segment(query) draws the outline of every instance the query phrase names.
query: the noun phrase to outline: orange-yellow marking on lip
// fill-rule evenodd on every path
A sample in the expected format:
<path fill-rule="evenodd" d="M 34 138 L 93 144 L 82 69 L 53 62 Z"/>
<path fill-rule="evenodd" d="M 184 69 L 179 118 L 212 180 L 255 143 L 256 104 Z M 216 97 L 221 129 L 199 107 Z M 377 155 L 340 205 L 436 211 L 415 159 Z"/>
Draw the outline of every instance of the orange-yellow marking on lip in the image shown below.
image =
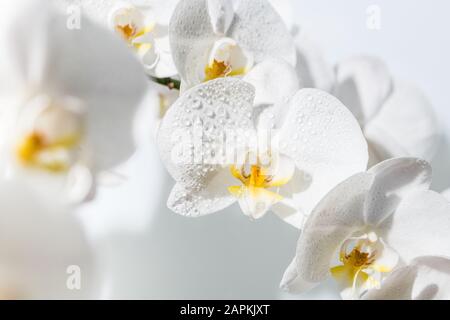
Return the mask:
<path fill-rule="evenodd" d="M 371 270 L 382 273 L 389 273 L 392 269 L 386 266 L 380 265 L 375 263 L 376 252 L 370 253 L 362 251 L 362 243 L 358 243 L 349 254 L 346 252 L 345 247 L 341 250 L 339 259 L 343 264 L 331 268 L 330 271 L 333 277 L 337 280 L 343 282 L 346 286 L 355 288 L 366 285 L 371 288 L 378 286 L 379 282 L 370 275 L 367 271 Z"/>
<path fill-rule="evenodd" d="M 51 143 L 47 142 L 45 137 L 43 134 L 36 132 L 32 132 L 23 139 L 17 148 L 16 153 L 19 160 L 24 166 L 40 168 L 50 172 L 58 173 L 68 171 L 68 164 L 60 160 L 45 161 L 40 159 L 40 155 L 45 152 L 53 152 L 62 149 L 69 150 L 79 143 L 80 137 L 74 135 L 65 137 Z"/>

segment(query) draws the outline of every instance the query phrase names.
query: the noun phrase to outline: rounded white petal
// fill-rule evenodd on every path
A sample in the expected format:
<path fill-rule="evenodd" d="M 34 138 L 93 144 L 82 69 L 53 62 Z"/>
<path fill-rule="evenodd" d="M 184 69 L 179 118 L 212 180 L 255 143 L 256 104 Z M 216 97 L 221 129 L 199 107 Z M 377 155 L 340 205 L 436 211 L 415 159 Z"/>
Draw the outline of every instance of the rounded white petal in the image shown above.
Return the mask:
<path fill-rule="evenodd" d="M 387 243 L 398 252 L 401 257 L 406 263 L 410 263 L 413 259 L 422 256 L 440 256 L 450 258 L 450 203 L 441 195 L 433 191 L 419 191 L 411 193 L 401 201 L 392 218 L 386 221 L 386 234 L 385 238 Z"/>
<path fill-rule="evenodd" d="M 297 75 L 294 68 L 290 65 L 282 60 L 272 59 L 267 59 L 253 67 L 249 73 L 243 78 L 243 80 L 253 85 L 256 91 L 255 102 L 254 101 L 255 106 L 268 105 L 273 105 L 277 103 L 284 103 L 298 91 L 299 87 L 299 83 Z"/>
<path fill-rule="evenodd" d="M 284 115 L 279 135 L 280 152 L 294 160 L 298 170 L 302 171 L 304 176 L 309 182 L 309 186 L 304 190 L 293 196 L 300 212 L 308 215 L 325 194 L 341 182 L 352 175 L 366 170 L 368 158 L 367 145 L 359 125 L 353 116 L 344 105 L 331 95 L 316 89 L 303 89 L 298 92 L 289 103 L 286 110 L 278 112 Z"/>
<path fill-rule="evenodd" d="M 352 112 L 363 127 L 377 112 L 378 112 L 392 90 L 392 80 L 387 66 L 378 58 L 361 56 L 347 59 L 336 66 L 336 83 L 334 93 Z"/>
<path fill-rule="evenodd" d="M 294 66 L 296 61 L 295 50 L 291 35 L 279 16 L 266 0 L 257 0 L 239 1 L 236 5 L 234 19 L 225 34 L 215 34 L 208 9 L 207 0 L 181 0 L 176 8 L 172 17 L 169 30 L 172 51 L 174 60 L 185 87 L 191 87 L 202 81 L 198 76 L 198 71 L 204 68 L 208 61 L 209 54 L 216 40 L 225 36 L 236 41 L 239 46 L 253 56 L 255 63 L 259 63 L 269 57 L 282 59 Z"/>
<path fill-rule="evenodd" d="M 54 12 L 45 4 L 39 2 L 32 5 L 19 16 L 11 26 L 11 32 L 17 35 L 15 41 L 1 47 L 10 50 L 17 63 L 21 68 L 16 71 L 23 77 L 26 88 L 52 95 L 76 97 L 84 102 L 87 108 L 86 134 L 91 148 L 95 151 L 94 165 L 98 169 L 110 168 L 127 159 L 134 151 L 132 135 L 132 129 L 135 111 L 146 89 L 147 80 L 139 63 L 119 40 L 108 32 L 86 20 L 80 30 L 74 31 L 66 27 L 67 17 Z M 31 23 L 34 28 L 28 28 Z"/>
<path fill-rule="evenodd" d="M 430 165 L 426 162 L 422 160 L 414 158 L 397 158 L 385 161 L 373 167 L 368 171 L 374 175 L 374 181 L 365 205 L 365 220 L 368 225 L 376 226 L 383 222 L 383 220 L 394 212 L 401 201 L 408 195 L 417 191 L 425 191 L 429 189 L 432 179 L 432 170 Z"/>
<path fill-rule="evenodd" d="M 252 86 L 241 80 L 230 78 L 221 78 L 195 87 L 185 92 L 168 111 L 161 123 L 158 135 L 158 144 L 162 160 L 169 172 L 179 185 L 177 191 L 181 187 L 194 194 L 206 189 L 215 176 L 223 169 L 222 164 L 227 160 L 218 156 L 225 146 L 220 138 L 229 130 L 233 132 L 250 129 L 254 126 L 249 117 L 253 108 L 254 90 Z M 171 197 L 169 205 L 173 207 L 180 198 L 174 193 Z M 189 214 L 191 210 L 187 211 L 181 214 Z"/>
<path fill-rule="evenodd" d="M 439 123 L 436 115 L 430 102 L 420 90 L 406 83 L 397 81 L 394 84 L 393 91 L 386 100 L 377 114 L 365 125 L 364 132 L 366 137 L 375 150 L 378 156 L 383 159 L 401 156 L 412 156 L 422 158 L 426 160 L 431 160 L 436 152 L 440 141 L 441 132 Z"/>
<path fill-rule="evenodd" d="M 298 288 L 304 288 L 304 283 L 311 284 L 320 282 L 326 279 L 330 272 L 330 266 L 335 255 L 344 241 L 355 232 L 363 230 L 364 224 L 363 213 L 364 200 L 373 180 L 373 176 L 366 173 L 361 173 L 353 176 L 340 184 L 329 193 L 316 207 L 306 222 L 301 234 L 297 245 L 296 256 L 293 263 L 286 272 L 281 286 L 287 290 L 294 291 Z"/>
<path fill-rule="evenodd" d="M 65 209 L 55 204 L 51 205 L 34 196 L 30 189 L 26 185 L 15 182 L 3 182 L 0 186 L 0 218 L 1 222 L 0 241 L 0 291 L 9 298 L 42 299 L 65 299 L 96 298 L 100 290 L 97 272 L 90 249 L 82 231 L 79 222 Z M 73 283 L 69 280 L 76 272 L 80 272 L 81 285 L 80 290 L 71 290 L 67 285 Z"/>

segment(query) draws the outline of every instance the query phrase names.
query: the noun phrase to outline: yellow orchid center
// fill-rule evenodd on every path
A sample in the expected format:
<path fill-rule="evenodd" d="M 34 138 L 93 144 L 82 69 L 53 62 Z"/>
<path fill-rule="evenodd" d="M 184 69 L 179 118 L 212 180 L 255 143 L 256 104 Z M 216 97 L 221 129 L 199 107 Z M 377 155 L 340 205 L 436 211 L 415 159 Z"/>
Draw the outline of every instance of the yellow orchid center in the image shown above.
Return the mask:
<path fill-rule="evenodd" d="M 135 40 L 140 37 L 147 34 L 153 32 L 154 27 L 153 23 L 145 27 L 138 29 L 135 25 L 131 24 L 126 24 L 124 25 L 116 25 L 115 28 L 116 32 L 130 45 L 134 47 L 138 50 L 143 46 L 151 48 L 151 43 L 143 42 L 136 42 Z"/>
<path fill-rule="evenodd" d="M 80 141 L 80 136 L 68 136 L 52 142 L 47 141 L 44 135 L 37 132 L 32 132 L 24 137 L 19 144 L 16 151 L 17 156 L 22 165 L 46 170 L 47 171 L 56 173 L 65 172 L 70 168 L 67 159 L 59 157 L 59 153 L 62 152 L 69 151 L 75 147 Z"/>
<path fill-rule="evenodd" d="M 153 40 L 151 36 L 147 37 L 149 33 L 153 32 L 156 23 L 146 21 L 146 14 L 136 7 L 127 5 L 120 8 L 114 9 L 111 15 L 112 19 L 111 24 L 114 30 L 126 41 L 129 46 L 142 55 L 149 51 L 153 46 Z"/>

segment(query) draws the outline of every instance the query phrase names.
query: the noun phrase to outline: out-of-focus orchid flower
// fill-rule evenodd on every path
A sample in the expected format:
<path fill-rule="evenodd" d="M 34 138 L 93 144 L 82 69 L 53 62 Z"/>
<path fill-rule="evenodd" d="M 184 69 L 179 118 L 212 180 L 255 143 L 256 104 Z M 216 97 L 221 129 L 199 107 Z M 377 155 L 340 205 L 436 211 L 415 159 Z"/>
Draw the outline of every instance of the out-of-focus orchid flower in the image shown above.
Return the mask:
<path fill-rule="evenodd" d="M 189 216 L 201 216 L 219 211 L 238 200 L 244 214 L 255 219 L 260 218 L 270 209 L 295 227 L 301 227 L 303 219 L 324 195 L 340 182 L 353 174 L 366 169 L 368 156 L 366 143 L 358 123 L 348 110 L 335 98 L 324 92 L 314 89 L 301 90 L 286 102 L 265 109 L 259 117 L 255 102 L 255 89 L 245 81 L 234 78 L 220 78 L 197 86 L 185 92 L 169 110 L 161 124 L 158 135 L 158 143 L 162 159 L 170 173 L 177 183 L 173 189 L 168 201 L 169 208 L 179 214 Z M 274 108 L 283 108 L 285 117 L 276 118 Z M 269 139 L 265 139 L 273 127 L 278 129 Z"/>
<path fill-rule="evenodd" d="M 98 272 L 97 265 L 91 251 L 80 224 L 70 213 L 66 208 L 45 201 L 33 192 L 33 188 L 29 188 L 27 184 L 16 181 L 2 181 L 0 187 L 0 299 L 91 299 L 100 298 L 102 293 L 102 277 Z"/>
<path fill-rule="evenodd" d="M 169 30 L 171 47 L 174 60 L 182 81 L 182 88 L 187 89 L 200 83 L 222 77 L 236 76 L 240 77 L 246 75 L 254 67 L 268 58 L 280 59 L 294 67 L 296 61 L 294 44 L 291 35 L 280 17 L 269 3 L 265 0 L 181 0 L 177 6 L 171 19 Z"/>
<path fill-rule="evenodd" d="M 281 284 L 286 289 L 296 292 L 310 289 L 331 275 L 338 281 L 343 298 L 359 298 L 363 296 L 380 296 L 382 292 L 392 290 L 392 283 L 397 283 L 403 275 L 400 268 L 406 267 L 415 272 L 422 273 L 420 260 L 424 257 L 450 257 L 450 203 L 441 195 L 429 190 L 431 182 L 431 167 L 424 161 L 413 158 L 398 158 L 385 161 L 373 167 L 369 171 L 357 174 L 343 182 L 330 192 L 315 208 L 306 223 L 298 243 L 296 256 L 286 271 Z M 437 276 L 441 272 L 448 277 L 448 262 L 433 264 Z M 419 285 L 421 292 L 415 292 L 413 298 L 420 296 L 434 297 L 427 286 Z M 422 260 L 432 262 L 434 258 Z M 445 270 L 441 271 L 440 266 L 444 266 Z M 445 289 L 448 279 L 443 284 Z M 381 292 L 375 292 L 381 287 Z"/>
<path fill-rule="evenodd" d="M 177 72 L 171 56 L 168 34 L 168 28 L 170 17 L 178 0 L 103 0 L 99 1 L 83 0 L 52 0 L 67 11 L 73 12 L 72 9 L 78 7 L 84 13 L 95 21 L 107 27 L 123 39 L 126 43 L 139 57 L 147 73 L 152 76 L 162 78 L 175 76 Z M 83 22 L 81 22 L 81 28 L 83 28 Z M 116 63 L 110 67 L 116 67 Z"/>
<path fill-rule="evenodd" d="M 51 186 L 47 183 L 55 183 L 57 189 L 69 188 L 69 196 L 77 200 L 84 198 L 91 188 L 97 172 L 110 169 L 129 158 L 134 151 L 133 124 L 136 110 L 146 89 L 147 81 L 139 63 L 120 41 L 108 32 L 86 20 L 81 30 L 71 30 L 66 27 L 66 16 L 57 13 L 46 3 L 38 1 L 18 1 L 19 6 L 3 6 L 0 13 L 2 24 L 0 38 L 2 49 L 0 63 L 1 131 L 1 153 L 2 175 L 24 174 L 42 180 L 38 187 L 42 192 Z"/>

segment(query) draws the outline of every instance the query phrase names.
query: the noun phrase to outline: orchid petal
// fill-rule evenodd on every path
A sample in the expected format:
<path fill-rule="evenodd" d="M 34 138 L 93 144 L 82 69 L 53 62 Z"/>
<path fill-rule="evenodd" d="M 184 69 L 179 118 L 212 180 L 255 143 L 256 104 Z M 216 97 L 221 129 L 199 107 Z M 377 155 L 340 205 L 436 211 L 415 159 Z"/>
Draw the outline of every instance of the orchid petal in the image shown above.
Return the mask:
<path fill-rule="evenodd" d="M 442 193 L 443 196 L 450 201 L 450 189 L 448 189 L 443 192 Z"/>
<path fill-rule="evenodd" d="M 372 183 L 373 179 L 372 175 L 365 173 L 361 173 L 353 176 L 340 184 L 330 192 L 317 206 L 309 217 L 302 231 L 297 245 L 296 256 L 293 263 L 286 272 L 281 286 L 293 292 L 297 287 L 304 288 L 302 283 L 317 283 L 323 281 L 330 274 L 330 267 L 334 256 L 339 249 L 344 240 L 345 240 L 354 233 L 363 229 L 364 223 L 361 213 L 363 209 L 365 197 Z"/>
<path fill-rule="evenodd" d="M 242 79 L 245 81 L 253 85 L 256 89 L 255 106 L 268 105 L 273 105 L 277 103 L 283 103 L 293 96 L 299 90 L 299 82 L 294 68 L 290 65 L 282 60 L 268 59 L 253 67 L 252 70 Z"/>
<path fill-rule="evenodd" d="M 264 61 L 266 57 L 278 58 L 284 60 L 292 66 L 296 65 L 295 47 L 293 43 L 292 38 L 287 28 L 279 15 L 266 0 L 250 0 L 246 1 L 239 1 L 235 9 L 236 18 L 230 28 L 230 36 L 234 39 L 247 50 L 253 54 L 256 62 Z"/>
<path fill-rule="evenodd" d="M 236 199 L 228 190 L 227 186 L 231 186 L 233 183 L 228 169 L 218 170 L 216 175 L 209 180 L 207 185 L 208 186 L 197 192 L 193 192 L 184 188 L 181 184 L 177 183 L 172 190 L 167 203 L 169 209 L 178 214 L 190 217 L 198 217 L 220 211 L 234 203 Z"/>
<path fill-rule="evenodd" d="M 377 290 L 371 290 L 362 298 L 369 300 L 444 300 L 450 299 L 450 260 L 444 258 L 434 257 L 420 257 L 414 261 L 411 265 L 398 269 L 391 274 L 382 284 L 381 288 Z"/>
<path fill-rule="evenodd" d="M 440 256 L 450 258 L 450 203 L 441 195 L 433 191 L 419 191 L 412 192 L 403 198 L 391 219 L 386 220 L 384 227 L 386 231 L 385 241 L 400 254 L 402 259 L 408 264 L 416 257 L 429 255 L 432 256 Z"/>
<path fill-rule="evenodd" d="M 177 74 L 177 70 L 173 61 L 172 55 L 170 51 L 170 46 L 169 37 L 168 36 L 155 39 L 155 46 L 157 54 L 159 59 L 155 66 L 150 70 L 146 71 L 150 74 L 156 77 L 161 78 L 171 77 Z"/>
<path fill-rule="evenodd" d="M 378 112 L 392 90 L 392 83 L 390 74 L 385 64 L 377 58 L 360 56 L 348 59 L 338 64 L 336 68 L 336 77 L 335 96 L 339 99 L 351 110 L 362 126 L 363 126 Z"/>
<path fill-rule="evenodd" d="M 413 294 L 413 299 L 418 300 L 450 300 L 450 260 L 445 258 L 435 257 L 420 257 L 413 262 L 417 267 L 417 274 L 414 285 Z"/>
<path fill-rule="evenodd" d="M 270 57 L 282 59 L 294 66 L 295 62 L 295 48 L 290 34 L 275 10 L 264 0 L 239 1 L 234 9 L 234 18 L 225 34 L 219 35 L 215 33 L 211 21 L 207 0 L 181 0 L 176 8 L 172 17 L 169 30 L 173 58 L 185 87 L 189 88 L 205 80 L 198 76 L 207 64 L 210 51 L 216 41 L 223 37 L 234 39 L 238 45 L 252 56 L 256 64 Z"/>
<path fill-rule="evenodd" d="M 66 299 L 95 298 L 99 294 L 99 290 L 96 271 L 91 251 L 79 224 L 63 207 L 43 201 L 38 197 L 22 182 L 3 182 L 0 186 L 0 218 L 1 224 L 0 240 L 1 244 L 0 290 L 9 290 L 5 285 L 9 286 L 11 298 L 42 299 Z M 80 290 L 71 290 L 67 285 L 70 276 L 69 269 L 72 265 L 82 272 Z"/>
<path fill-rule="evenodd" d="M 339 183 L 355 173 L 365 171 L 368 158 L 367 145 L 359 125 L 353 116 L 337 99 L 326 93 L 316 89 L 303 89 L 298 92 L 289 103 L 286 111 L 279 114 L 284 114 L 285 119 L 280 126 L 279 138 L 280 152 L 294 160 L 296 167 L 304 173 L 304 177 L 309 180 L 309 187 L 293 197 L 298 206 L 299 211 L 309 214 L 323 196 Z"/>
<path fill-rule="evenodd" d="M 222 165 L 225 160 L 218 157 L 213 161 L 209 161 L 208 157 L 215 152 L 213 149 L 209 150 L 205 146 L 208 139 L 213 139 L 216 147 L 220 150 L 224 147 L 223 140 L 218 140 L 227 130 L 238 131 L 251 129 L 253 125 L 249 118 L 253 108 L 254 90 L 252 86 L 240 80 L 232 78 L 221 78 L 192 88 L 182 95 L 168 111 L 161 124 L 158 134 L 158 143 L 162 159 L 171 175 L 180 185 L 176 189 L 183 188 L 194 194 L 202 192 L 222 169 Z M 180 159 L 176 159 L 179 155 L 178 151 L 182 151 L 188 145 L 201 147 L 202 151 L 194 149 L 192 156 L 188 154 L 186 159 L 182 154 Z M 174 207 L 180 197 L 173 195 L 168 206 Z M 202 135 L 199 141 L 194 140 L 199 129 Z M 184 212 L 181 214 L 190 214 L 190 212 Z M 183 138 L 190 140 L 183 142 Z M 196 160 L 197 156 L 202 157 Z"/>
<path fill-rule="evenodd" d="M 297 50 L 297 63 L 296 70 L 302 87 L 307 88 L 314 88 L 323 90 L 331 93 L 335 80 L 335 75 L 332 67 L 324 58 L 322 50 L 301 30 L 294 38 Z"/>
<path fill-rule="evenodd" d="M 293 6 L 293 1 L 291 0 L 269 0 L 270 3 L 274 8 L 288 28 L 290 30 L 295 27 L 294 19 L 294 15 L 295 9 Z"/>
<path fill-rule="evenodd" d="M 152 30 L 144 35 L 150 35 L 155 38 L 152 42 L 152 49 L 159 59 L 153 59 L 154 65 L 148 63 L 148 56 L 143 62 L 145 71 L 150 75 L 162 78 L 175 76 L 177 72 L 170 53 L 170 47 L 167 30 L 170 17 L 178 0 L 168 0 L 164 1 L 154 0 L 113 0 L 97 1 L 93 2 L 89 0 L 52 0 L 52 2 L 66 14 L 72 14 L 71 8 L 80 8 L 82 13 L 95 22 L 114 31 L 114 25 L 111 21 L 111 17 L 115 11 L 125 8 L 134 9 L 130 12 L 138 20 L 141 28 L 149 28 L 150 25 Z M 84 29 L 84 18 L 80 23 Z"/>
<path fill-rule="evenodd" d="M 383 220 L 395 211 L 397 207 L 404 197 L 414 192 L 419 190 L 423 191 L 428 190 L 431 184 L 432 176 L 431 167 L 427 162 L 414 158 L 399 158 L 387 160 L 371 168 L 368 172 L 373 174 L 375 178 L 370 191 L 370 195 L 366 201 L 364 213 L 366 224 L 375 226 L 383 222 Z"/>
<path fill-rule="evenodd" d="M 179 0 L 166 0 L 162 1 L 158 0 L 109 0 L 95 1 L 94 3 L 90 0 L 52 0 L 56 7 L 60 8 L 65 13 L 69 13 L 69 8 L 76 7 L 81 8 L 83 14 L 96 22 L 105 26 L 108 26 L 109 19 L 111 11 L 117 8 L 129 6 L 136 6 L 146 11 L 150 10 L 156 13 L 151 17 L 159 24 L 168 26 L 168 24 L 172 13 L 178 1 Z"/>
<path fill-rule="evenodd" d="M 306 292 L 312 289 L 320 283 L 318 282 L 310 282 L 303 279 L 299 276 L 298 267 L 297 269 L 298 264 L 297 257 L 295 257 L 286 270 L 281 281 L 280 287 L 284 290 L 294 293 L 301 293 Z"/>
<path fill-rule="evenodd" d="M 420 90 L 408 84 L 398 81 L 394 83 L 393 91 L 384 103 L 379 111 L 364 128 L 364 132 L 367 138 L 376 151 L 376 153 L 384 159 L 392 157 L 405 156 L 412 156 L 421 158 L 430 161 L 437 150 L 440 139 L 441 130 L 437 118 L 429 101 Z"/>
<path fill-rule="evenodd" d="M 39 2 L 39 11 L 32 6 L 23 12 L 11 27 L 18 38 L 13 42 L 12 51 L 18 62 L 23 68 L 19 70 L 27 86 L 33 86 L 38 90 L 51 94 L 56 93 L 61 96 L 73 96 L 84 102 L 87 108 L 86 131 L 88 143 L 95 152 L 95 169 L 105 169 L 110 168 L 126 160 L 134 152 L 132 133 L 134 113 L 146 89 L 147 81 L 141 67 L 120 41 L 107 32 L 86 20 L 81 30 L 75 32 L 66 28 L 66 17 L 55 13 L 46 5 Z M 31 56 L 35 57 L 32 65 L 26 62 L 31 61 Z M 33 28 L 29 29 L 29 23 L 33 23 Z M 28 41 L 31 39 L 42 39 L 39 41 Z"/>
<path fill-rule="evenodd" d="M 228 30 L 234 18 L 234 14 L 233 1 L 227 0 L 207 0 L 207 6 L 209 15 L 211 19 L 212 26 L 215 33 L 224 35 Z"/>
<path fill-rule="evenodd" d="M 371 290 L 366 293 L 362 298 L 364 300 L 407 300 L 411 299 L 412 294 L 412 290 L 414 279 L 416 275 L 417 270 L 408 266 L 406 267 L 398 268 L 384 280 L 380 288 Z"/>

